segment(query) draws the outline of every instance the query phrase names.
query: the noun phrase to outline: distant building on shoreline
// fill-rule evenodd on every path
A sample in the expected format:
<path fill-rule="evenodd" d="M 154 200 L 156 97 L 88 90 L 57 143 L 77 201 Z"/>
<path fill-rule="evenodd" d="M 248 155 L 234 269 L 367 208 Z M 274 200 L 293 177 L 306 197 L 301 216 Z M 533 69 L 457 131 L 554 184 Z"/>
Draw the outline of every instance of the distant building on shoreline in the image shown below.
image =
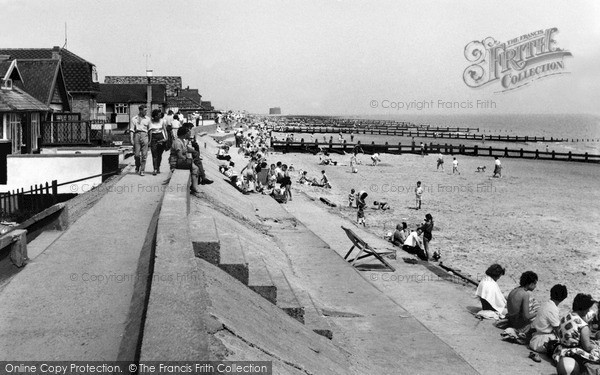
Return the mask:
<path fill-rule="evenodd" d="M 272 115 L 281 115 L 281 111 L 280 107 L 274 107 L 269 109 L 269 114 Z"/>

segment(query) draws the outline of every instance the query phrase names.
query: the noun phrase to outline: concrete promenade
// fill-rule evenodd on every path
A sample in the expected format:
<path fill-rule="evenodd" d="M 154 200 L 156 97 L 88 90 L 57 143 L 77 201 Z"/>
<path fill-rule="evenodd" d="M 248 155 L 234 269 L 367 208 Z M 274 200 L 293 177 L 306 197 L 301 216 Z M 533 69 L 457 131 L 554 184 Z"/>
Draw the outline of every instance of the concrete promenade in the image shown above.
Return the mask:
<path fill-rule="evenodd" d="M 138 275 L 138 263 L 143 251 L 150 251 L 152 238 L 148 238 L 149 228 L 163 196 L 164 184 L 169 175 L 168 158 L 163 158 L 162 173 L 152 177 L 151 156 L 149 152 L 145 177 L 134 174 L 131 166 L 124 171 L 124 176 L 90 209 L 41 254 L 27 264 L 0 293 L 0 360 L 108 360 L 125 359 L 120 351 L 134 294 L 134 288 Z"/>

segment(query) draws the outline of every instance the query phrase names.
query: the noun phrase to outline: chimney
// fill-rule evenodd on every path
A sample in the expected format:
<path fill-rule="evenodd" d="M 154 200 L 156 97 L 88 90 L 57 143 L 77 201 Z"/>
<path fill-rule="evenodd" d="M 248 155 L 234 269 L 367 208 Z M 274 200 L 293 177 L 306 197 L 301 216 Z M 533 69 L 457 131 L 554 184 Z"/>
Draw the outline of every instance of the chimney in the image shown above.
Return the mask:
<path fill-rule="evenodd" d="M 56 60 L 60 59 L 60 47 L 56 46 L 54 46 L 52 52 L 52 59 Z"/>

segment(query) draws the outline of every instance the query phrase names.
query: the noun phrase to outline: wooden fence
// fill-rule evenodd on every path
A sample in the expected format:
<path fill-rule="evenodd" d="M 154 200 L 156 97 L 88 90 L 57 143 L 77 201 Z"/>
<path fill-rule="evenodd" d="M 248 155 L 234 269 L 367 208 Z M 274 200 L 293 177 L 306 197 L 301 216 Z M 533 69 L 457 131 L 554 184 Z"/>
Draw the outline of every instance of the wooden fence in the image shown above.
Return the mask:
<path fill-rule="evenodd" d="M 317 132 L 312 129 L 323 128 L 332 129 L 328 132 L 336 133 L 340 132 L 347 133 L 353 132 L 358 133 L 362 132 L 381 131 L 385 134 L 385 131 L 420 131 L 425 132 L 425 131 L 442 133 L 447 132 L 463 132 L 467 133 L 473 131 L 479 131 L 479 128 L 444 127 L 436 127 L 421 125 L 409 125 L 393 124 L 385 125 L 375 124 L 373 125 L 345 123 L 276 123 L 270 128 L 273 130 L 289 128 L 287 129 L 299 128 L 307 130 L 301 132 Z M 292 130 L 281 130 L 290 132 Z"/>
<path fill-rule="evenodd" d="M 29 190 L 25 192 L 23 188 L 4 193 L 0 193 L 0 209 L 4 215 L 9 215 L 19 211 L 31 211 L 35 213 L 39 212 L 49 207 L 58 202 L 57 181 L 53 180 L 50 185 L 47 181 L 45 184 L 31 186 Z"/>
<path fill-rule="evenodd" d="M 341 132 L 347 134 L 351 133 L 359 135 L 360 134 L 400 136 L 425 138 L 448 139 L 458 139 L 482 141 L 522 142 L 568 142 L 568 139 L 551 138 L 532 136 L 510 136 L 474 134 L 440 132 L 425 130 L 418 130 L 412 129 L 408 130 L 360 128 L 362 129 L 346 128 L 318 127 L 308 127 L 284 126 L 278 129 L 274 129 L 274 131 L 289 133 L 337 133 Z"/>
<path fill-rule="evenodd" d="M 424 145 L 423 153 L 461 154 L 460 155 L 529 159 L 570 161 L 577 162 L 600 163 L 600 155 L 584 153 L 565 153 L 538 151 L 540 150 L 531 151 L 520 149 L 497 148 L 459 145 L 445 144 L 435 144 L 431 143 L 428 145 Z M 373 141 L 371 144 L 349 143 L 345 141 L 342 143 L 320 143 L 317 141 L 312 143 L 298 142 L 272 141 L 271 146 L 275 151 L 288 152 L 308 152 L 315 153 L 321 150 L 339 154 L 350 153 L 354 151 L 359 151 L 370 154 L 377 152 L 378 153 L 403 154 L 404 153 L 419 154 L 422 152 L 419 145 L 414 144 L 402 145 L 401 143 L 395 144 L 375 144 Z"/>

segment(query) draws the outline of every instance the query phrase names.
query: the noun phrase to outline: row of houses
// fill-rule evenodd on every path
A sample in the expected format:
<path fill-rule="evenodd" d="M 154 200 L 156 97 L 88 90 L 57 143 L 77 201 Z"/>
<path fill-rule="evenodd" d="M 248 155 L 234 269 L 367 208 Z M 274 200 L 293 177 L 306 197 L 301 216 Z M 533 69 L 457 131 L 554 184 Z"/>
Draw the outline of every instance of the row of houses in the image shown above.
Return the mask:
<path fill-rule="evenodd" d="M 106 76 L 103 84 L 99 82 L 97 70 L 95 65 L 64 48 L 54 47 L 35 49 L 0 49 L 0 154 L 26 154 L 39 152 L 42 146 L 81 145 L 90 144 L 90 134 L 93 124 L 111 123 L 120 128 L 125 128 L 133 115 L 137 115 L 137 106 L 147 103 L 148 86 L 151 86 L 151 108 L 171 109 L 186 115 L 193 113 L 207 119 L 215 119 L 218 113 L 209 101 L 203 101 L 198 89 L 183 88 L 181 77 L 173 76 Z"/>

